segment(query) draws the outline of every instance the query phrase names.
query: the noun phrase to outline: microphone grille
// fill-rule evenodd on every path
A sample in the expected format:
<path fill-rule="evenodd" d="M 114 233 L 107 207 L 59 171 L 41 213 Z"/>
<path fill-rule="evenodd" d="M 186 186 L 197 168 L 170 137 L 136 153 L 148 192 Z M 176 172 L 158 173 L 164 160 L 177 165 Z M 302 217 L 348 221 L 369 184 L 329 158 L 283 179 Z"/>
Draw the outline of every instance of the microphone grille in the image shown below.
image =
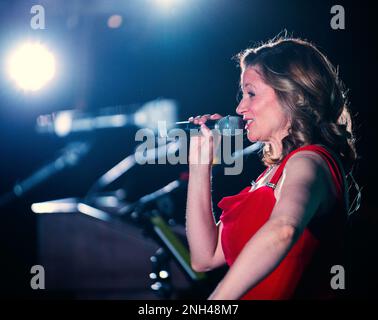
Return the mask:
<path fill-rule="evenodd" d="M 243 120 L 241 117 L 228 115 L 224 117 L 217 121 L 215 128 L 220 131 L 221 134 L 225 136 L 233 136 L 244 133 L 243 132 L 244 126 L 245 125 Z"/>

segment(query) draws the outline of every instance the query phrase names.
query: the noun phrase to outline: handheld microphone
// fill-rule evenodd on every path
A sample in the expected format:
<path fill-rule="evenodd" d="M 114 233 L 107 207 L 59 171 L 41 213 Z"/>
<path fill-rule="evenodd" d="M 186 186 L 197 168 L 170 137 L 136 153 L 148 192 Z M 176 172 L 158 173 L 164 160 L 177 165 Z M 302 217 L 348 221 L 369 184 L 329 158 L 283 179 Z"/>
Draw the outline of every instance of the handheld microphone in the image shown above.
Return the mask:
<path fill-rule="evenodd" d="M 227 136 L 234 136 L 243 133 L 243 128 L 244 130 L 245 123 L 241 117 L 228 115 L 218 120 L 207 120 L 205 124 L 209 129 L 214 129 L 219 131 L 222 135 Z M 183 126 L 183 130 L 199 129 L 199 125 L 193 123 L 189 121 L 182 121 L 174 123 L 179 127 Z"/>

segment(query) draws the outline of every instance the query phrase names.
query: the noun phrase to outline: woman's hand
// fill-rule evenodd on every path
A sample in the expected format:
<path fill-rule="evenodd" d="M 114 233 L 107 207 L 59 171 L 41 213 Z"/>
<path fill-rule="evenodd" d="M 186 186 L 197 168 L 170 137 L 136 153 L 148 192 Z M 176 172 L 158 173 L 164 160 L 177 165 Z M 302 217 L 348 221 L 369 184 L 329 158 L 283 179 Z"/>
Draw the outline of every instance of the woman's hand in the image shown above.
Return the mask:
<path fill-rule="evenodd" d="M 189 160 L 189 164 L 191 167 L 200 165 L 211 166 L 214 161 L 214 156 L 216 148 L 219 146 L 220 140 L 220 135 L 214 135 L 209 128 L 205 124 L 207 120 L 217 120 L 222 118 L 222 116 L 218 114 L 208 114 L 200 116 L 191 117 L 187 120 L 201 126 L 201 135 L 191 135 L 190 139 Z"/>

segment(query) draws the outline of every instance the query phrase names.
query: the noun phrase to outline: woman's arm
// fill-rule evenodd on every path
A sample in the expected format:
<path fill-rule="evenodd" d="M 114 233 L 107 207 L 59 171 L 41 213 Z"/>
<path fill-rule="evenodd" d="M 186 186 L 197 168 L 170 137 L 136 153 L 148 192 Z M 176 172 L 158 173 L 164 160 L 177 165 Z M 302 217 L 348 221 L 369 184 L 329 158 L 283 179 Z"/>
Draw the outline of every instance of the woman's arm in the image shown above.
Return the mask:
<path fill-rule="evenodd" d="M 223 299 L 238 299 L 255 286 L 276 268 L 296 241 L 318 209 L 321 203 L 328 200 L 331 194 L 324 161 L 318 154 L 298 152 L 289 159 L 285 167 L 282 186 L 279 199 L 274 207 L 270 218 L 247 243 L 236 260 L 223 279 L 209 298 L 210 300 Z"/>
<path fill-rule="evenodd" d="M 222 225 L 220 221 L 216 226 L 211 204 L 211 168 L 190 168 L 188 189 L 187 208 L 186 226 L 191 258 L 191 265 L 194 270 L 200 272 L 208 271 L 225 263 L 225 260 L 221 246 L 220 239 L 221 239 Z"/>
<path fill-rule="evenodd" d="M 214 138 L 210 130 L 204 125 L 201 126 L 201 135 L 191 137 L 190 145 L 189 164 L 189 178 L 186 217 L 186 228 L 191 258 L 191 264 L 193 269 L 199 272 L 208 271 L 225 263 L 225 259 L 223 253 L 220 242 L 222 229 L 222 223 L 216 225 L 212 209 L 211 198 L 211 170 L 213 159 L 213 150 L 219 142 L 214 143 Z M 211 116 L 207 115 L 200 117 L 195 123 L 201 124 L 205 123 L 208 118 L 213 119 L 220 119 L 220 115 L 216 114 Z"/>

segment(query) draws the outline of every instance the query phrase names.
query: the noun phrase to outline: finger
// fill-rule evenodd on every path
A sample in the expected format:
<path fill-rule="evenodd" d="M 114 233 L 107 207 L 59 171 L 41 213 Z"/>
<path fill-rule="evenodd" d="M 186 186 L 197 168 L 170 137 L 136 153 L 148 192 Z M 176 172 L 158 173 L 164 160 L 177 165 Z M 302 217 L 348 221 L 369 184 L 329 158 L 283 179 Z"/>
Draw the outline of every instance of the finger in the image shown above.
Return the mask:
<path fill-rule="evenodd" d="M 210 114 L 204 114 L 206 115 L 202 115 L 199 121 L 199 124 L 203 124 L 210 118 Z"/>
<path fill-rule="evenodd" d="M 196 116 L 193 121 L 194 124 L 199 124 L 199 123 L 201 116 Z"/>
<path fill-rule="evenodd" d="M 188 118 L 188 121 L 193 122 L 194 118 L 193 116 L 192 116 Z"/>
<path fill-rule="evenodd" d="M 210 116 L 211 121 L 212 120 L 217 120 L 221 118 L 223 118 L 223 116 L 217 113 L 213 114 Z"/>

